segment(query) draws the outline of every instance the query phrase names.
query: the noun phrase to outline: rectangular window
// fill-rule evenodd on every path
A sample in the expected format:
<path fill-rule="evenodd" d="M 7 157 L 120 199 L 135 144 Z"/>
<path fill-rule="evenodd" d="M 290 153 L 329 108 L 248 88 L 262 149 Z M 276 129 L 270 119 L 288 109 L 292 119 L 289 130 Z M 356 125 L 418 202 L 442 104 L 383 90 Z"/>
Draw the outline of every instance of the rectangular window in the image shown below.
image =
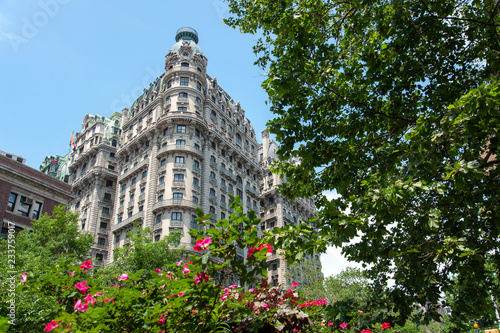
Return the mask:
<path fill-rule="evenodd" d="M 163 201 L 163 193 L 162 193 L 160 194 L 159 194 L 157 199 L 159 200 L 157 200 L 158 202 Z"/>
<path fill-rule="evenodd" d="M 177 125 L 177 132 L 180 133 L 186 133 L 186 125 Z"/>
<path fill-rule="evenodd" d="M 98 244 L 101 245 L 105 245 L 106 241 L 106 240 L 105 238 L 99 237 L 98 240 Z"/>
<path fill-rule="evenodd" d="M 164 182 L 165 176 L 163 175 L 162 174 L 159 178 L 159 184 L 165 183 Z"/>
<path fill-rule="evenodd" d="M 142 179 L 145 179 L 147 176 L 147 171 L 144 171 L 142 174 Z"/>
<path fill-rule="evenodd" d="M 195 186 L 199 186 L 199 179 L 197 178 L 193 178 L 193 183 Z"/>
<path fill-rule="evenodd" d="M 14 211 L 15 205 L 17 198 L 17 194 L 11 192 L 9 198 L 8 202 L 7 209 L 12 212 Z"/>
<path fill-rule="evenodd" d="M 183 193 L 181 193 L 175 192 L 177 193 L 173 193 L 173 199 L 176 200 L 182 200 L 183 198 Z"/>
<path fill-rule="evenodd" d="M 192 200 L 193 198 L 193 203 L 197 204 L 199 202 L 199 198 L 195 196 L 193 196 Z"/>
<path fill-rule="evenodd" d="M 161 214 L 159 214 L 155 216 L 155 222 L 156 224 L 161 223 Z"/>
<path fill-rule="evenodd" d="M 32 219 L 37 220 L 39 219 L 41 211 L 42 205 L 43 204 L 39 202 L 35 202 L 34 207 L 33 205 L 32 215 Z"/>
<path fill-rule="evenodd" d="M 202 90 L 202 86 L 200 82 L 197 82 L 197 88 L 200 92 Z"/>
<path fill-rule="evenodd" d="M 136 178 L 135 177 L 131 180 L 131 184 L 134 185 L 136 182 Z"/>
<path fill-rule="evenodd" d="M 184 174 L 174 174 L 174 180 L 177 181 L 184 181 Z"/>
<path fill-rule="evenodd" d="M 171 220 L 182 220 L 182 212 L 172 212 L 171 215 Z"/>
<path fill-rule="evenodd" d="M 185 162 L 185 157 L 181 156 L 175 156 L 175 163 L 184 164 Z"/>
<path fill-rule="evenodd" d="M 179 148 L 180 145 L 180 147 L 184 147 L 186 143 L 186 140 L 176 140 L 176 144 Z"/>
<path fill-rule="evenodd" d="M 23 216 L 29 217 L 29 215 L 33 202 L 33 200 L 24 196 L 21 196 L 20 199 L 20 204 L 19 202 L 17 213 Z"/>
<path fill-rule="evenodd" d="M 189 78 L 187 77 L 180 77 L 180 85 L 183 86 L 188 86 L 189 84 Z"/>
<path fill-rule="evenodd" d="M 178 111 L 187 111 L 187 107 L 178 107 Z"/>
<path fill-rule="evenodd" d="M 200 131 L 197 129 L 195 129 L 195 135 L 196 137 L 200 137 Z"/>
<path fill-rule="evenodd" d="M 188 94 L 184 92 L 180 92 L 179 95 L 179 97 L 183 98 L 187 98 L 188 96 Z"/>
<path fill-rule="evenodd" d="M 106 186 L 107 188 L 111 188 L 113 185 L 113 181 L 109 180 L 106 181 Z"/>
<path fill-rule="evenodd" d="M 166 164 L 166 159 L 162 159 L 160 163 L 160 166 L 165 166 Z"/>
<path fill-rule="evenodd" d="M 165 136 L 168 135 L 168 128 L 165 128 L 163 132 L 164 137 Z"/>

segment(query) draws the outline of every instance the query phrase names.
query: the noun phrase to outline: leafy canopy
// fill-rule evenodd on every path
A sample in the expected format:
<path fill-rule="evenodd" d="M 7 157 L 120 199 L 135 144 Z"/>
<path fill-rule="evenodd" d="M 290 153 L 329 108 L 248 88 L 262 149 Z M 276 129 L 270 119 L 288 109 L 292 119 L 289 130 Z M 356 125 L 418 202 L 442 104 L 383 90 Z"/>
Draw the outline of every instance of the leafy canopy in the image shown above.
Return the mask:
<path fill-rule="evenodd" d="M 407 0 L 384 1 L 294 0 L 264 0 L 246 1 L 228 0 L 233 15 L 225 22 L 243 32 L 261 35 L 253 49 L 259 57 L 256 63 L 269 71 L 264 83 L 275 118 L 267 124 L 281 146 L 274 171 L 286 176 L 288 181 L 280 189 L 290 198 L 316 196 L 320 214 L 316 230 L 305 224 L 278 229 L 275 244 L 289 247 L 289 256 L 298 255 L 293 247 L 301 243 L 298 252 L 323 252 L 327 245 L 343 245 L 359 235 L 361 240 L 343 249 L 350 259 L 371 264 L 371 279 L 383 286 L 391 276 L 396 284 L 391 289 L 391 297 L 397 305 L 401 320 L 409 316 L 413 302 L 437 304 L 442 293 L 454 290 L 454 312 L 461 316 L 478 316 L 491 309 L 491 294 L 499 291 L 491 277 L 499 274 L 500 260 L 499 140 L 500 108 L 499 66 L 500 36 L 499 2 L 493 0 L 449 1 Z M 341 196 L 330 201 L 322 193 L 327 190 L 335 191 Z M 300 157 L 301 165 L 287 164 L 289 157 Z"/>

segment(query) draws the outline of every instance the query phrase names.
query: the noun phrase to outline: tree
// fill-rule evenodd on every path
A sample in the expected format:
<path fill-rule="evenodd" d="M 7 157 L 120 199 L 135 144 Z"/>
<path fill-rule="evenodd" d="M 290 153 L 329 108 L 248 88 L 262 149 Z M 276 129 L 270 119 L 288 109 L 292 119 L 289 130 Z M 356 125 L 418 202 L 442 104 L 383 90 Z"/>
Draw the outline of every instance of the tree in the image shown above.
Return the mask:
<path fill-rule="evenodd" d="M 324 300 L 302 301 L 294 289 L 270 288 L 266 278 L 268 253 L 275 251 L 258 236 L 258 226 L 260 221 L 252 210 L 246 216 L 237 196 L 230 207 L 235 211 L 227 219 L 212 221 L 209 214 L 205 215 L 201 209 L 197 208 L 199 228 L 191 230 L 189 234 L 197 239 L 191 255 L 175 264 L 167 265 L 164 270 L 157 267 L 149 275 L 140 270 L 133 272 L 122 270 L 112 285 L 103 285 L 93 270 L 89 261 L 75 265 L 69 260 L 61 260 L 59 265 L 51 265 L 44 271 L 28 276 L 24 282 L 17 282 L 16 294 L 35 294 L 43 298 L 49 296 L 55 298 L 54 307 L 58 310 L 43 318 L 46 324 L 44 331 L 59 332 L 255 332 L 333 332 L 323 321 L 321 314 L 325 304 Z M 255 276 L 262 273 L 263 280 L 250 290 L 238 285 L 223 285 L 217 279 L 218 272 L 226 270 L 229 265 L 241 282 L 253 282 Z M 238 255 L 238 248 L 249 248 L 249 254 L 246 259 Z M 19 329 L 15 326 L 16 332 L 38 332 L 42 330 Z M 0 315 L 0 333 L 3 327 L 4 319 Z M 142 231 L 137 229 L 136 235 L 140 240 Z"/>
<path fill-rule="evenodd" d="M 167 266 L 172 264 L 179 260 L 184 250 L 178 247 L 180 243 L 181 233 L 172 233 L 157 242 L 153 240 L 153 233 L 149 227 L 142 228 L 135 222 L 133 230 L 127 232 L 127 236 L 130 241 L 128 245 L 115 249 L 114 254 L 114 262 L 98 271 L 98 275 L 104 280 L 108 279 L 116 280 L 116 275 L 124 271 L 135 273 L 140 270 L 143 270 L 143 274 L 148 275 L 155 269 L 162 269 Z"/>
<path fill-rule="evenodd" d="M 6 240 L 0 240 L 0 280 L 4 286 L 0 290 L 0 316 L 5 316 L 10 312 L 7 306 L 12 298 L 12 292 L 8 287 L 11 281 L 19 283 L 21 274 L 25 273 L 29 276 L 41 274 L 62 262 L 71 261 L 81 261 L 87 258 L 93 241 L 93 236 L 88 233 L 84 233 L 80 231 L 78 220 L 78 214 L 71 212 L 64 204 L 54 208 L 51 217 L 46 213 L 41 216 L 40 220 L 32 222 L 32 230 L 24 229 L 11 238 L 14 242 L 10 243 Z M 42 297 L 36 293 L 28 293 L 20 294 L 16 293 L 15 298 L 16 309 L 15 314 L 15 328 L 17 332 L 41 332 L 45 324 L 45 317 L 55 315 L 57 300 L 53 295 L 46 295 Z M 12 268 L 8 249 L 12 249 L 9 245 L 14 245 L 15 259 L 15 269 Z"/>
<path fill-rule="evenodd" d="M 225 21 L 245 33 L 262 34 L 254 48 L 259 57 L 256 63 L 269 72 L 264 83 L 275 118 L 267 124 L 281 146 L 273 169 L 287 178 L 280 190 L 289 197 L 316 197 L 319 214 L 315 229 L 306 224 L 278 229 L 275 244 L 289 248 L 288 256 L 300 258 L 304 253 L 324 252 L 327 245 L 341 246 L 359 235 L 360 240 L 342 249 L 349 259 L 370 264 L 371 279 L 385 287 L 389 278 L 395 279 L 389 294 L 397 305 L 401 322 L 410 315 L 413 302 L 437 304 L 441 294 L 453 289 L 456 281 L 460 281 L 456 300 L 461 299 L 463 320 L 480 315 L 491 305 L 486 302 L 494 286 L 492 278 L 500 269 L 500 218 L 499 169 L 500 90 L 498 78 L 500 55 L 500 27 L 499 2 L 492 0 L 450 1 L 406 0 L 383 1 L 295 0 L 267 0 L 245 1 L 229 0 L 230 11 L 235 15 Z M 341 196 L 330 201 L 322 193 L 333 189 Z M 300 165 L 287 163 L 290 157 L 301 159 Z M 436 319 L 438 314 L 432 311 L 428 314 Z"/>

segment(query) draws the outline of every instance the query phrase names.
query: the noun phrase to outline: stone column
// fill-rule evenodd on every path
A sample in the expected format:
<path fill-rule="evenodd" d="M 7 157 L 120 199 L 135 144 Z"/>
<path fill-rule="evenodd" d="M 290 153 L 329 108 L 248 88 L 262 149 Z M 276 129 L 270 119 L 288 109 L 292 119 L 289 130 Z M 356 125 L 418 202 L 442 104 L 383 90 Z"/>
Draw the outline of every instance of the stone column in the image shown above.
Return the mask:
<path fill-rule="evenodd" d="M 94 182 L 91 197 L 91 203 L 89 209 L 89 216 L 88 220 L 89 231 L 95 235 L 97 235 L 97 224 L 99 221 L 99 210 L 101 206 L 100 190 L 102 186 L 103 179 L 101 173 L 94 173 Z"/>
<path fill-rule="evenodd" d="M 267 130 L 265 130 L 261 132 L 262 137 L 263 141 L 262 140 L 263 150 L 263 158 L 264 166 L 268 165 L 267 164 L 268 153 L 269 145 L 269 134 Z"/>
<path fill-rule="evenodd" d="M 158 172 L 159 164 L 157 156 L 160 148 L 161 142 L 161 138 L 160 134 L 157 130 L 150 141 L 152 142 L 151 154 L 148 171 L 147 181 L 146 190 L 147 188 L 146 201 L 144 207 L 145 214 L 143 228 L 148 226 L 152 228 L 154 223 L 154 215 L 152 209 L 153 206 L 156 202 L 157 196 Z"/>
<path fill-rule="evenodd" d="M 206 140 L 203 144 L 203 153 L 204 157 L 202 165 L 202 175 L 200 180 L 201 192 L 201 205 L 200 205 L 203 210 L 205 214 L 209 213 L 209 205 L 210 207 L 209 198 L 209 193 L 210 185 L 209 180 L 211 168 L 210 165 L 210 158 L 211 156 L 209 146 L 209 140 Z"/>

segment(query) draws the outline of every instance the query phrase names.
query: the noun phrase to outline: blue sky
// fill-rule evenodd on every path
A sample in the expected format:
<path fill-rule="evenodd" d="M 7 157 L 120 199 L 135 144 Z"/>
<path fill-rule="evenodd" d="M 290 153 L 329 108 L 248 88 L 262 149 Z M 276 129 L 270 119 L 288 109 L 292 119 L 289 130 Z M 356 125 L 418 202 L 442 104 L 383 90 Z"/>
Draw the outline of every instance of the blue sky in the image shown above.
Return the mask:
<path fill-rule="evenodd" d="M 46 155 L 55 154 L 64 155 L 68 150 L 71 131 L 81 131 L 81 123 L 86 114 L 96 114 L 107 116 L 130 105 L 154 79 L 162 73 L 164 66 L 164 58 L 175 41 L 175 34 L 178 28 L 189 25 L 199 32 L 199 45 L 208 60 L 208 74 L 217 77 L 219 83 L 236 101 L 240 101 L 242 106 L 257 132 L 262 131 L 271 115 L 265 103 L 266 95 L 261 86 L 265 73 L 253 64 L 256 59 L 251 48 L 257 37 L 244 34 L 225 25 L 221 20 L 230 14 L 222 0 L 144 1 L 16 0 L 1 0 L 0 6 L 0 110 L 2 117 L 0 135 L 0 149 L 26 158 L 29 166 L 38 168 Z"/>
<path fill-rule="evenodd" d="M 195 28 L 199 35 L 199 45 L 208 60 L 208 74 L 217 77 L 219 84 L 242 106 L 257 132 L 261 132 L 272 115 L 265 103 L 267 96 L 260 86 L 266 74 L 253 64 L 256 58 L 251 49 L 258 37 L 243 34 L 225 25 L 222 20 L 230 15 L 223 0 L 182 0 L 147 1 L 41 0 L 0 0 L 0 149 L 26 158 L 29 166 L 37 169 L 47 155 L 63 155 L 68 152 L 71 133 L 80 131 L 83 118 L 88 114 L 108 116 L 129 106 L 163 70 L 165 56 L 175 42 L 175 34 L 178 28 L 188 26 Z M 339 251 L 332 248 L 322 258 L 324 276 L 338 273 L 348 263 L 339 255 Z"/>

